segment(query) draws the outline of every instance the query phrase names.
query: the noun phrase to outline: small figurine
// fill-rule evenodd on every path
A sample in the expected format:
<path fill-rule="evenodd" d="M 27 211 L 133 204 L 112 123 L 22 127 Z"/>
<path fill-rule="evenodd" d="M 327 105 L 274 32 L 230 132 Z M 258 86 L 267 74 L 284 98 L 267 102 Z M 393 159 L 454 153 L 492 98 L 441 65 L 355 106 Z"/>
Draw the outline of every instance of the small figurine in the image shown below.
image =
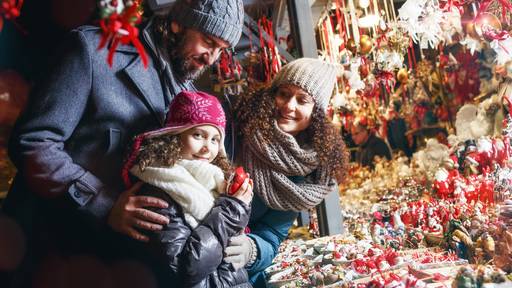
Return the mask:
<path fill-rule="evenodd" d="M 477 282 L 474 276 L 474 271 L 469 267 L 462 267 L 457 274 L 457 275 L 455 279 L 452 283 L 452 288 L 477 288 Z"/>

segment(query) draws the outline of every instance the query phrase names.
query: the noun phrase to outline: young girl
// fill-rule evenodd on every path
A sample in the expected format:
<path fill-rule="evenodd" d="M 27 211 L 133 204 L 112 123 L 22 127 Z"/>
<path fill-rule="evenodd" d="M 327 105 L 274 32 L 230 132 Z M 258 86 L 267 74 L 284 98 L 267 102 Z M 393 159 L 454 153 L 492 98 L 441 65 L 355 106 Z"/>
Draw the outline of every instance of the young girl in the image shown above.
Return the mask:
<path fill-rule="evenodd" d="M 228 243 L 229 238 L 240 233 L 248 223 L 252 193 L 252 184 L 248 178 L 232 196 L 228 196 L 225 180 L 230 168 L 223 146 L 224 141 L 225 115 L 217 98 L 202 92 L 181 92 L 171 102 L 165 128 L 144 133 L 136 137 L 122 173 L 123 178 L 127 186 L 131 186 L 135 178 L 145 183 L 139 193 L 164 199 L 169 203 L 168 208 L 153 210 L 169 218 L 169 222 L 161 231 L 150 232 L 149 251 L 156 257 L 161 274 L 165 275 L 166 287 L 250 287 L 245 269 L 235 270 L 232 265 L 222 261 L 224 250 Z"/>

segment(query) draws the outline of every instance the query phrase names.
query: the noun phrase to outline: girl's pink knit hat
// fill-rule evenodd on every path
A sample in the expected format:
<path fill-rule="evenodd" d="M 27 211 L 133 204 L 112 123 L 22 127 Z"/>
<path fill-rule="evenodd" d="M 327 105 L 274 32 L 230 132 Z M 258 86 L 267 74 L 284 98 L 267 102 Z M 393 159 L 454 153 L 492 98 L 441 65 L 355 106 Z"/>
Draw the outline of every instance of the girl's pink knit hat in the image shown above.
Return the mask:
<path fill-rule="evenodd" d="M 220 102 L 216 97 L 203 92 L 182 91 L 171 101 L 167 115 L 165 127 L 160 129 L 154 130 L 138 135 L 135 139 L 130 154 L 125 163 L 122 170 L 122 176 L 126 186 L 131 187 L 131 182 L 129 178 L 129 171 L 132 167 L 137 157 L 143 140 L 164 135 L 176 135 L 197 126 L 207 125 L 211 125 L 215 127 L 219 130 L 221 137 L 219 154 L 226 155 L 224 145 L 226 118 Z"/>

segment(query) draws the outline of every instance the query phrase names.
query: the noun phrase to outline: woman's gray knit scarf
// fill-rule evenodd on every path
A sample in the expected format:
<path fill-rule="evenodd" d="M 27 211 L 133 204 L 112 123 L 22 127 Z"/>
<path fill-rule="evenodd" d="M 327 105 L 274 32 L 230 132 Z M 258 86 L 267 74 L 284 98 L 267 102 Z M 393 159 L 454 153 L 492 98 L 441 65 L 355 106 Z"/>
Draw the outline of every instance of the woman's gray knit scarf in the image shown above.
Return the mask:
<path fill-rule="evenodd" d="M 335 182 L 330 177 L 326 167 L 319 167 L 317 155 L 312 149 L 302 149 L 293 136 L 279 129 L 276 122 L 274 122 L 274 138 L 271 143 L 264 145 L 265 141 L 261 132 L 257 131 L 251 135 L 245 135 L 244 140 L 244 166 L 254 180 L 254 191 L 264 202 L 267 206 L 273 209 L 287 211 L 303 211 L 314 207 L 318 204 L 331 192 L 336 188 Z M 306 181 L 299 184 L 293 182 L 286 176 L 304 176 Z"/>

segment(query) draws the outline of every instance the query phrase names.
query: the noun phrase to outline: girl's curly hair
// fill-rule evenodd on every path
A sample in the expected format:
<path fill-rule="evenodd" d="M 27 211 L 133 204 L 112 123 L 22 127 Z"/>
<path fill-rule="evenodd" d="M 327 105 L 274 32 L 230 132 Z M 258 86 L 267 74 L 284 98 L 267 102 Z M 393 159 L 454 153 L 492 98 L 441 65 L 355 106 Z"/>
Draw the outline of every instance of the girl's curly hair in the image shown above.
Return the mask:
<path fill-rule="evenodd" d="M 297 135 L 297 139 L 302 139 L 312 146 L 318 156 L 320 164 L 325 166 L 329 169 L 331 177 L 336 179 L 340 183 L 344 180 L 348 169 L 349 157 L 345 144 L 340 134 L 326 116 L 324 111 L 316 105 L 313 109 L 311 123 L 306 130 Z M 235 119 L 240 128 L 241 135 L 249 135 L 258 130 L 262 133 L 264 139 L 270 144 L 274 135 L 273 122 L 276 116 L 276 111 L 274 95 L 277 91 L 278 87 L 267 87 L 252 91 L 239 97 L 234 105 Z"/>
<path fill-rule="evenodd" d="M 142 143 L 134 165 L 138 165 L 142 172 L 149 166 L 160 167 L 171 167 L 175 165 L 177 161 L 181 159 L 181 143 L 179 135 L 164 135 L 155 137 L 143 139 Z M 227 157 L 219 153 L 215 159 L 210 163 L 217 166 L 224 172 L 226 180 L 232 168 Z"/>

